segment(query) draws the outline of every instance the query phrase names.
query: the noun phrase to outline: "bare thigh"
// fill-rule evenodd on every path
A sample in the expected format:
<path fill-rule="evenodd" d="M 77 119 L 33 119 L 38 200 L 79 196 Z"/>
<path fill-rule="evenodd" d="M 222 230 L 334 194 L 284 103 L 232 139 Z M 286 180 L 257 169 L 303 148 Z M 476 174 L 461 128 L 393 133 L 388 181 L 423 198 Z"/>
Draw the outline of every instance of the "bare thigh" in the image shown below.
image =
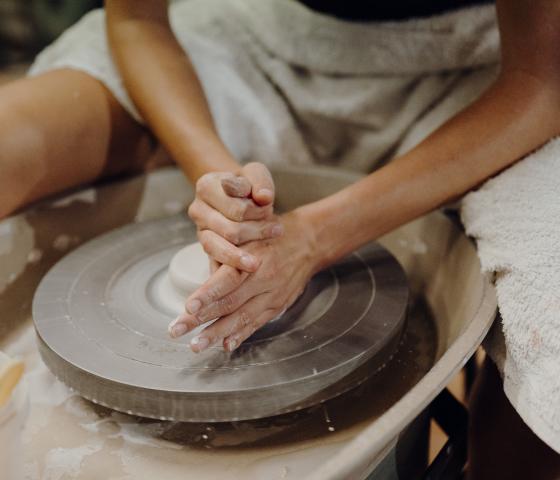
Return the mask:
<path fill-rule="evenodd" d="M 492 479 L 523 480 L 532 479 L 551 480 L 560 478 L 560 455 L 551 449 L 532 432 L 513 408 L 503 391 L 502 381 L 497 369 L 491 360 L 487 359 L 477 378 L 470 403 L 471 423 L 469 445 L 469 479 L 476 480 Z"/>
<path fill-rule="evenodd" d="M 5 216 L 37 199 L 111 175 L 142 168 L 154 153 L 154 142 L 148 131 L 132 119 L 100 81 L 82 72 L 62 68 L 36 77 L 22 79 L 0 88 L 0 218 Z"/>

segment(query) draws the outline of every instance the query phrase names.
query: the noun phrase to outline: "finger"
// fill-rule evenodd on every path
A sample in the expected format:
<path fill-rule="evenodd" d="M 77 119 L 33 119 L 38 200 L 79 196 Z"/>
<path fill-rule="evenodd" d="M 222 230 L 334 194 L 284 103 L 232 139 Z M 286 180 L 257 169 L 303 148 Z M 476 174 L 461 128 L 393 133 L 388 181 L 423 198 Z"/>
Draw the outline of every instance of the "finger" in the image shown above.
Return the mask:
<path fill-rule="evenodd" d="M 274 220 L 270 221 L 257 221 L 235 222 L 227 218 L 204 202 L 197 199 L 189 207 L 189 215 L 200 230 L 210 230 L 216 233 L 234 245 L 241 245 L 250 241 L 274 238 L 282 235 L 283 231 L 283 225 Z"/>
<path fill-rule="evenodd" d="M 235 312 L 251 299 L 260 296 L 268 295 L 268 301 L 267 308 L 272 309 L 279 314 L 285 312 L 299 297 L 304 289 L 299 289 L 290 293 L 288 297 L 284 297 L 285 289 L 277 292 L 272 296 L 263 286 L 262 281 L 255 280 L 255 277 L 248 274 L 242 274 L 246 276 L 239 282 L 238 286 L 221 295 L 221 289 L 211 291 L 211 295 L 215 300 L 210 300 L 210 295 L 202 299 L 196 291 L 187 301 L 196 298 L 200 299 L 200 303 L 204 305 L 197 310 L 195 314 L 198 319 L 197 325 L 219 318 L 227 316 Z"/>
<path fill-rule="evenodd" d="M 188 313 L 181 314 L 174 320 L 168 325 L 168 333 L 171 338 L 178 338 L 193 330 L 202 324 L 197 317 Z"/>
<path fill-rule="evenodd" d="M 252 186 L 252 198 L 256 204 L 263 206 L 270 205 L 274 202 L 275 192 L 275 188 L 271 173 L 265 165 L 261 163 L 253 162 L 246 165 L 243 169 L 243 174 L 248 180 Z"/>
<path fill-rule="evenodd" d="M 211 258 L 209 258 L 209 265 L 210 263 L 209 269 L 211 274 L 214 274 L 220 266 L 220 265 L 218 262 Z"/>
<path fill-rule="evenodd" d="M 254 297 L 232 313 L 219 319 L 204 329 L 191 343 L 191 348 L 196 352 L 202 351 L 204 348 L 228 337 L 239 334 L 248 327 L 256 329 L 258 326 L 257 321 L 267 309 L 268 302 L 270 301 L 269 296 L 265 294 Z"/>
<path fill-rule="evenodd" d="M 240 286 L 247 276 L 248 275 L 224 264 L 196 291 L 186 299 L 186 312 L 180 315 L 168 325 L 169 334 L 174 338 L 180 337 L 209 320 L 216 318 L 198 317 L 194 315 L 205 306 L 227 295 Z"/>
<path fill-rule="evenodd" d="M 223 345 L 226 350 L 232 351 L 240 345 L 240 343 L 250 336 L 259 328 L 271 320 L 284 314 L 287 310 L 297 299 L 300 295 L 302 291 L 295 291 L 289 297 L 285 303 L 279 307 L 269 293 L 261 294 L 249 300 L 239 308 L 231 307 L 232 313 L 227 315 L 221 314 L 219 320 L 207 328 L 212 332 L 217 329 L 218 334 L 211 338 L 213 343 L 220 338 L 224 339 Z M 234 298 L 231 301 L 235 304 L 243 302 L 244 295 L 241 290 L 239 293 L 241 300 Z M 218 317 L 213 311 L 210 305 L 208 316 Z"/>
<path fill-rule="evenodd" d="M 236 289 L 231 290 L 213 301 L 209 302 L 203 304 L 199 297 L 192 297 L 198 299 L 202 305 L 194 314 L 197 318 L 199 325 L 215 319 L 226 316 L 234 312 L 241 307 L 248 301 L 257 294 L 263 294 L 262 289 L 255 288 L 253 284 L 247 284 L 248 279 Z M 217 296 L 215 292 L 211 292 L 211 296 Z M 190 306 L 186 310 L 191 311 Z M 221 284 L 218 289 L 222 290 Z M 188 305 L 190 305 L 191 300 L 189 299 Z M 195 304 L 195 307 L 200 304 Z"/>
<path fill-rule="evenodd" d="M 225 350 L 229 352 L 232 352 L 240 346 L 244 341 L 250 337 L 259 329 L 276 317 L 280 313 L 275 310 L 269 309 L 266 310 L 257 317 L 254 322 L 250 323 L 240 330 L 224 338 L 222 342 Z"/>
<path fill-rule="evenodd" d="M 260 260 L 256 257 L 244 251 L 231 243 L 216 233 L 210 230 L 203 230 L 198 232 L 198 238 L 205 252 L 211 257 L 218 262 L 248 272 L 253 272 L 257 270 L 260 264 Z"/>
<path fill-rule="evenodd" d="M 221 182 L 222 187 L 225 193 L 231 197 L 246 198 L 250 196 L 252 191 L 252 187 L 250 182 L 246 178 L 241 176 L 237 176 L 232 178 L 228 177 L 222 179 Z"/>
<path fill-rule="evenodd" d="M 221 183 L 221 179 L 226 177 L 215 174 L 206 174 L 197 181 L 196 188 L 196 193 L 197 197 L 205 202 L 231 220 L 238 222 L 249 220 L 261 220 L 272 214 L 272 206 L 259 206 L 252 200 L 248 198 L 232 198 L 225 193 Z"/>
<path fill-rule="evenodd" d="M 211 277 L 200 287 L 187 298 L 186 303 L 186 311 L 191 314 L 198 314 L 202 311 L 203 313 L 207 311 L 209 306 L 237 290 L 246 279 L 248 274 L 227 265 L 221 265 Z M 202 315 L 201 318 L 210 320 L 218 316 L 211 317 L 212 311 L 209 315 Z"/>

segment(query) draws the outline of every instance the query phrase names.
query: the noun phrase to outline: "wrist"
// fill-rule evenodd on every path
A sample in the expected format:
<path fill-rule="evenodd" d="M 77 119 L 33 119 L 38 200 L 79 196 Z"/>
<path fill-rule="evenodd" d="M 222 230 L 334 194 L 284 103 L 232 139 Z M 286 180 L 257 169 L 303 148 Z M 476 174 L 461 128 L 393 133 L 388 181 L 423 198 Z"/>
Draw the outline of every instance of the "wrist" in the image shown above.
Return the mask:
<path fill-rule="evenodd" d="M 299 227 L 300 235 L 303 240 L 303 247 L 307 253 L 308 260 L 314 274 L 321 270 L 336 260 L 330 254 L 331 249 L 329 243 L 323 236 L 324 228 L 322 224 L 323 217 L 318 209 L 314 208 L 313 204 L 308 204 L 289 212 L 296 217 Z"/>
<path fill-rule="evenodd" d="M 177 163 L 194 185 L 201 176 L 207 173 L 214 172 L 231 172 L 237 175 L 240 174 L 242 167 L 234 158 L 223 143 L 219 137 L 212 132 L 191 132 L 191 134 L 182 136 L 171 153 Z"/>

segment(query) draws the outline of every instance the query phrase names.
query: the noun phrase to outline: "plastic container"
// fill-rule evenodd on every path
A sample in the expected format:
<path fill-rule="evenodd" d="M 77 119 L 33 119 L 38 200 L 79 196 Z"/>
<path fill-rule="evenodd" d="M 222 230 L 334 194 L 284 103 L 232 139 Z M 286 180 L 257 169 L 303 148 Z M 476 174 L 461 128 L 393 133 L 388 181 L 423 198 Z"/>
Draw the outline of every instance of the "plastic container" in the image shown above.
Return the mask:
<path fill-rule="evenodd" d="M 22 433 L 24 425 L 29 413 L 29 403 L 27 387 L 23 378 L 13 391 L 10 399 L 7 404 L 0 408 L 0 479 L 5 480 L 22 480 L 23 476 Z M 0 364 L 9 359 L 4 353 L 0 352 Z"/>

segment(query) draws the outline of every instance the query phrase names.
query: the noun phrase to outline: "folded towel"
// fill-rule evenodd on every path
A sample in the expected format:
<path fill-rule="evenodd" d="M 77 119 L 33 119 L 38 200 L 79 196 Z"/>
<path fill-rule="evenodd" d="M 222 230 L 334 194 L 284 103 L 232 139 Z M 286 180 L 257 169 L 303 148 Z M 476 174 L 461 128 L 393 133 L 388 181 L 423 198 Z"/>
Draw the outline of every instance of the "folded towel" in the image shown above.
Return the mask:
<path fill-rule="evenodd" d="M 515 409 L 536 434 L 551 447 L 560 453 L 560 192 L 560 139 L 555 139 L 465 197 L 463 201 L 461 214 L 467 233 L 476 239 L 482 267 L 486 272 L 494 272 L 499 306 L 502 320 L 496 324 L 487 344 L 489 353 L 503 373 L 505 393 Z M 506 343 L 502 342 L 500 329 Z"/>

